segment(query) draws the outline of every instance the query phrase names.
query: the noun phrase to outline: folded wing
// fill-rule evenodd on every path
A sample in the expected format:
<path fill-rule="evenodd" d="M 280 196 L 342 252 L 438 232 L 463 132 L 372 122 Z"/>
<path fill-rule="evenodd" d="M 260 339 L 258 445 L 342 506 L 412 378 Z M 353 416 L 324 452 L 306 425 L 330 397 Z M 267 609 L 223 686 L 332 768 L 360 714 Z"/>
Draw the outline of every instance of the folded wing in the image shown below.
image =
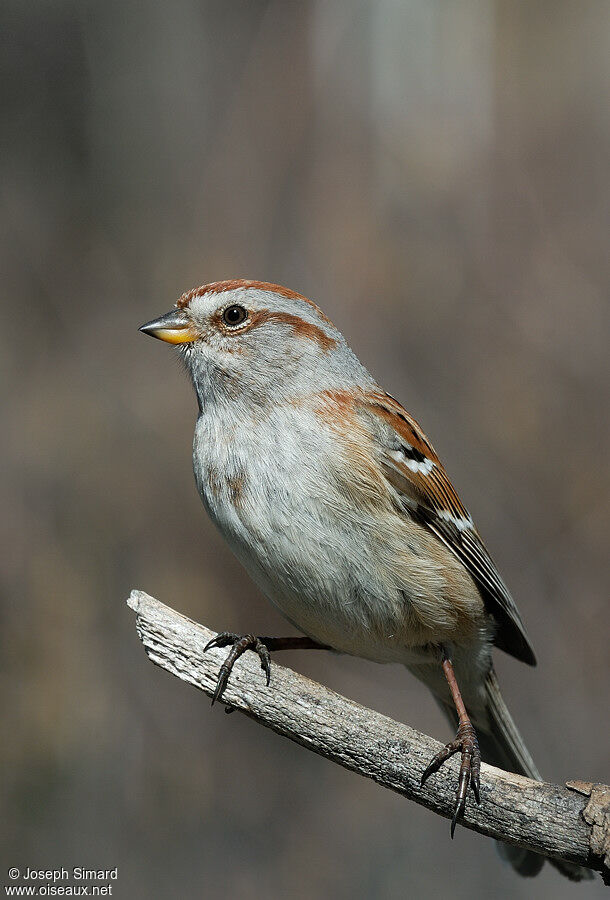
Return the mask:
<path fill-rule="evenodd" d="M 366 395 L 363 401 L 363 412 L 371 416 L 383 449 L 381 463 L 389 482 L 399 494 L 405 510 L 420 521 L 444 543 L 464 565 L 478 585 L 489 613 L 493 614 L 498 626 L 494 641 L 498 647 L 526 663 L 536 665 L 536 659 L 519 612 L 491 557 L 486 549 L 469 513 L 462 503 L 436 453 L 418 424 L 395 399 L 384 393 Z"/>

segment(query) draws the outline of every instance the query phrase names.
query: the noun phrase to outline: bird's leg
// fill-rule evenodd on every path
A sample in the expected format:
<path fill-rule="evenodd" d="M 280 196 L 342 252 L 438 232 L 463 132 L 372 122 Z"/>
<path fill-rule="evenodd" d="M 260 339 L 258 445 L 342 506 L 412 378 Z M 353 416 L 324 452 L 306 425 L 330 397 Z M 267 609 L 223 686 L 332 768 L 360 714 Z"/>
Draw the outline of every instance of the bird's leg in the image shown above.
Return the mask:
<path fill-rule="evenodd" d="M 300 636 L 282 638 L 260 637 L 251 634 L 241 635 L 229 632 L 221 632 L 204 646 L 204 652 L 213 647 L 221 648 L 231 645 L 231 649 L 220 669 L 212 704 L 221 698 L 227 684 L 234 665 L 237 660 L 246 650 L 251 649 L 257 653 L 261 661 L 261 667 L 266 675 L 267 686 L 270 682 L 270 651 L 293 649 L 320 649 L 331 650 L 329 646 L 321 644 L 308 637 Z"/>
<path fill-rule="evenodd" d="M 421 777 L 422 786 L 429 776 L 438 770 L 444 762 L 457 752 L 461 752 L 461 762 L 455 808 L 451 828 L 451 835 L 453 839 L 457 819 L 464 812 L 468 788 L 471 787 L 477 803 L 480 803 L 480 771 L 481 757 L 476 732 L 470 720 L 459 689 L 451 660 L 444 647 L 442 650 L 442 666 L 458 715 L 459 724 L 454 740 L 446 745 L 431 761 Z"/>

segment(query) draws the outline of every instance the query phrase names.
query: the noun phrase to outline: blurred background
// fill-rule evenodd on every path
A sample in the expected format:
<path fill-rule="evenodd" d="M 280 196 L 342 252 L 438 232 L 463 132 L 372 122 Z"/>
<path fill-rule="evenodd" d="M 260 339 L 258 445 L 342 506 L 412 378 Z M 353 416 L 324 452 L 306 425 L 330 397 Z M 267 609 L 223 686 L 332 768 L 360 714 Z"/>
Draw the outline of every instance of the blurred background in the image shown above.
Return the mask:
<path fill-rule="evenodd" d="M 338 0 L 334 2 L 225 0 L 4 0 L 2 7 L 2 331 L 2 678 L 4 722 L 1 752 L 3 879 L 8 865 L 119 867 L 114 897 L 383 898 L 436 895 L 529 898 L 601 897 L 601 882 L 576 889 L 549 868 L 529 883 L 502 866 L 490 841 L 460 829 L 451 843 L 448 822 L 283 740 L 238 714 L 231 716 L 147 661 L 124 600 L 136 586 L 213 628 L 283 635 L 291 630 L 258 593 L 204 515 L 190 469 L 195 397 L 170 348 L 137 334 L 138 325 L 169 309 L 180 292 L 211 280 L 246 277 L 283 283 L 319 301 L 381 383 L 424 423 L 519 603 L 540 662 L 536 671 L 496 653 L 507 701 L 547 779 L 610 780 L 608 711 L 609 353 L 610 5 L 604 0 L 459 0 Z M 277 658 L 337 690 L 445 741 L 449 730 L 426 691 L 403 669 L 321 654 L 294 653 Z"/>

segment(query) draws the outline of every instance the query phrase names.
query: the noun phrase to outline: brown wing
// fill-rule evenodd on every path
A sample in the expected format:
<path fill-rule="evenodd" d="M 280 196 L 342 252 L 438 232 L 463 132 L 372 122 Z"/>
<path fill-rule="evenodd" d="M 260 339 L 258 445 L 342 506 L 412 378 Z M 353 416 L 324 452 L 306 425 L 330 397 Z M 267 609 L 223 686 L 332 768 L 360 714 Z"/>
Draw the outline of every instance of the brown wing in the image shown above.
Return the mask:
<path fill-rule="evenodd" d="M 516 605 L 480 537 L 469 513 L 462 503 L 436 453 L 418 424 L 395 399 L 385 393 L 366 395 L 365 407 L 375 419 L 383 448 L 382 464 L 388 480 L 403 498 L 405 507 L 434 533 L 455 555 L 463 564 L 477 583 L 489 613 L 497 620 L 498 628 L 495 638 L 496 645 L 518 659 L 531 665 L 536 665 L 535 656 Z"/>

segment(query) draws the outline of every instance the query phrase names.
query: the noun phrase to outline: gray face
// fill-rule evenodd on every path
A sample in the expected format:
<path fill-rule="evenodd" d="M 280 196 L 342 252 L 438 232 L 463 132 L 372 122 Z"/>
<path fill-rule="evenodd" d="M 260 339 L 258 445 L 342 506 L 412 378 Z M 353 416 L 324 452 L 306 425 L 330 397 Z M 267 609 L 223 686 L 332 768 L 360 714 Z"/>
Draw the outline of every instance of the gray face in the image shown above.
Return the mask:
<path fill-rule="evenodd" d="M 169 342 L 178 344 L 198 396 L 200 408 L 212 402 L 234 402 L 240 399 L 245 403 L 283 402 L 319 390 L 345 385 L 346 381 L 364 386 L 375 384 L 349 349 L 342 335 L 320 311 L 306 300 L 252 287 L 239 287 L 229 290 L 196 294 L 179 309 L 143 327 L 144 331 Z"/>

